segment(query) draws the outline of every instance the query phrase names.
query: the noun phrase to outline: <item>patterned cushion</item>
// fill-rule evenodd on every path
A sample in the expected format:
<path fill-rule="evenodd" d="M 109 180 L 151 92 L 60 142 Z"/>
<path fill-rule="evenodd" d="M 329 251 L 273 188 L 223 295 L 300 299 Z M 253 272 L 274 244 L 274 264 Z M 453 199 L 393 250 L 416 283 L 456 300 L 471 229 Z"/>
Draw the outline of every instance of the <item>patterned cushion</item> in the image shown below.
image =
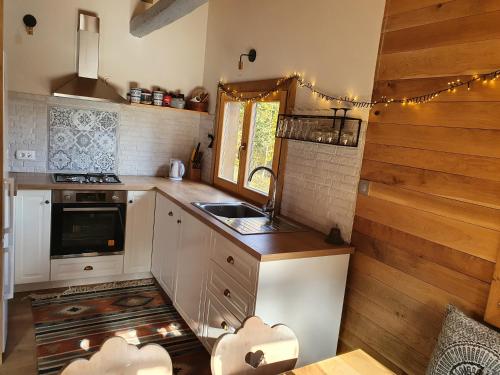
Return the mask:
<path fill-rule="evenodd" d="M 450 305 L 447 309 L 446 315 L 440 335 L 429 366 L 427 370 L 427 375 L 487 375 L 500 374 L 500 334 L 468 317 L 455 307 Z"/>

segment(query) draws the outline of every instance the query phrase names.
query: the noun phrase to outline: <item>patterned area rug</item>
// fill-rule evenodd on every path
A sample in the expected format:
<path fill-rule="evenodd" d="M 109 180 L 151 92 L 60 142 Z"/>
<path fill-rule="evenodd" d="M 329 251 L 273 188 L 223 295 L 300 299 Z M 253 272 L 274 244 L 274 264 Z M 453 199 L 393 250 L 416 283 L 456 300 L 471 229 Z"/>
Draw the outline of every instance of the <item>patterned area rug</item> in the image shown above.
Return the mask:
<path fill-rule="evenodd" d="M 177 312 L 168 298 L 164 296 L 156 285 L 147 283 L 139 283 L 134 286 L 119 286 L 113 289 L 94 288 L 82 293 L 58 294 L 51 298 L 47 297 L 32 300 L 32 309 L 35 327 L 35 333 L 39 375 L 58 374 L 63 367 L 76 358 L 87 358 L 97 351 L 105 340 L 116 335 L 122 336 L 130 343 L 140 346 L 149 343 L 156 343 L 162 345 L 173 359 L 175 371 L 178 375 L 209 373 L 209 356 L 197 338 Z"/>

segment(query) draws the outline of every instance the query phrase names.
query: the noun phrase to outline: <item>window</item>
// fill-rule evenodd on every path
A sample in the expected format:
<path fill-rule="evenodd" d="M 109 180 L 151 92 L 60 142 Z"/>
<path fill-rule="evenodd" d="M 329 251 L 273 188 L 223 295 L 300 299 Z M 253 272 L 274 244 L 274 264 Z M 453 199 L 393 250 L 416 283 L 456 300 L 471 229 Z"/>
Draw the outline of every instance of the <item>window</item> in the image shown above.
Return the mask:
<path fill-rule="evenodd" d="M 271 168 L 277 175 L 281 144 L 281 140 L 275 137 L 278 114 L 284 113 L 287 95 L 287 91 L 279 91 L 261 101 L 253 102 L 234 101 L 223 93 L 219 94 L 219 108 L 217 126 L 217 140 L 214 176 L 214 185 L 238 194 L 255 202 L 264 203 L 267 199 L 271 185 L 271 175 L 265 171 L 260 171 L 255 174 L 251 182 L 247 181 L 251 171 L 259 166 L 265 166 Z M 254 96 L 260 92 L 247 92 L 247 96 Z"/>

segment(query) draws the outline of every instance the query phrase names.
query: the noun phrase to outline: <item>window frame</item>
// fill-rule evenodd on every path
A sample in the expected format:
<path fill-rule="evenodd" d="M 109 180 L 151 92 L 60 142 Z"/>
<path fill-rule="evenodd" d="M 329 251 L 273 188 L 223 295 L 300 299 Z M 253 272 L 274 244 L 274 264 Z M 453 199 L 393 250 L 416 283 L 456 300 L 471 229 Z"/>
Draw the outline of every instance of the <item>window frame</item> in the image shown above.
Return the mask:
<path fill-rule="evenodd" d="M 214 160 L 212 174 L 212 183 L 216 187 L 248 200 L 254 203 L 263 204 L 269 199 L 269 192 L 266 194 L 262 194 L 245 186 L 245 176 L 247 165 L 247 161 L 249 154 L 249 137 L 251 128 L 252 114 L 252 107 L 254 103 L 250 102 L 245 104 L 245 112 L 243 120 L 243 126 L 242 143 L 246 143 L 246 147 L 240 152 L 240 158 L 237 182 L 233 183 L 218 176 L 220 161 L 222 137 L 225 103 L 235 101 L 228 97 L 223 91 L 219 90 L 218 93 L 216 115 Z M 280 114 L 290 114 L 294 104 L 296 88 L 296 80 L 291 80 L 277 90 L 267 98 L 261 101 L 280 101 Z M 275 138 L 273 161 L 272 168 L 278 177 L 277 196 L 278 209 L 281 196 L 283 179 L 287 148 L 287 141 L 279 138 Z M 255 96 L 260 93 L 274 89 L 277 83 L 281 79 L 272 79 L 272 80 L 231 83 L 225 86 L 242 93 L 243 98 Z M 273 183 L 271 179 L 270 191 Z"/>

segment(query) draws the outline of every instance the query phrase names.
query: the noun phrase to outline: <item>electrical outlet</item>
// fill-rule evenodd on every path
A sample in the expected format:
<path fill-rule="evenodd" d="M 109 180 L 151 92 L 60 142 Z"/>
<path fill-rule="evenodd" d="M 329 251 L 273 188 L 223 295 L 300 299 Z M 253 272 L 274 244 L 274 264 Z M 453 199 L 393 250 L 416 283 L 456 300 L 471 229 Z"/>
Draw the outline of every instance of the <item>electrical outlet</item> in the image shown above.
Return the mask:
<path fill-rule="evenodd" d="M 369 195 L 370 185 L 370 181 L 364 180 L 360 180 L 359 183 L 358 188 L 358 192 L 361 194 L 365 195 Z"/>
<path fill-rule="evenodd" d="M 32 150 L 17 150 L 16 153 L 16 159 L 21 160 L 36 160 L 36 152 Z"/>

